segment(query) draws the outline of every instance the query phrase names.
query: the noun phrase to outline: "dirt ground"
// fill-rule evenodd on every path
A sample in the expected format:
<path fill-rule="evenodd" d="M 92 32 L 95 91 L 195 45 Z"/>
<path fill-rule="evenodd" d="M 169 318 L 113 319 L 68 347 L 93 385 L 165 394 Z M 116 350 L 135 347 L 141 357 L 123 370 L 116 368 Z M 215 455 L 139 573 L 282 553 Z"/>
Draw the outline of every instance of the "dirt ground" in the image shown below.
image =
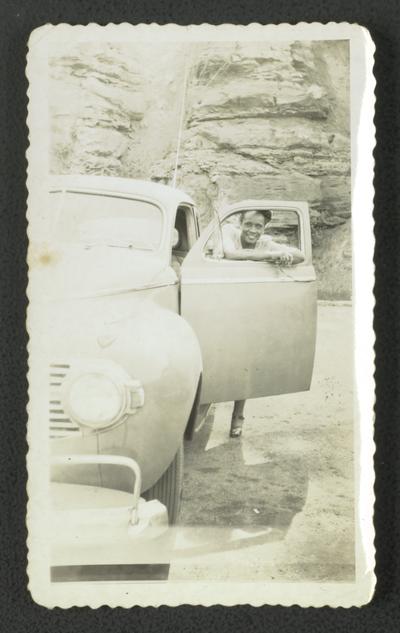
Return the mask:
<path fill-rule="evenodd" d="M 229 439 L 228 434 L 232 403 L 216 404 L 192 442 L 186 444 L 184 489 L 180 525 L 175 531 L 175 545 L 169 580 L 210 579 L 313 581 L 351 581 L 354 576 L 353 426 L 352 361 L 352 308 L 344 305 L 319 305 L 317 346 L 312 386 L 309 392 L 248 401 L 245 411 L 246 420 L 242 439 Z"/>

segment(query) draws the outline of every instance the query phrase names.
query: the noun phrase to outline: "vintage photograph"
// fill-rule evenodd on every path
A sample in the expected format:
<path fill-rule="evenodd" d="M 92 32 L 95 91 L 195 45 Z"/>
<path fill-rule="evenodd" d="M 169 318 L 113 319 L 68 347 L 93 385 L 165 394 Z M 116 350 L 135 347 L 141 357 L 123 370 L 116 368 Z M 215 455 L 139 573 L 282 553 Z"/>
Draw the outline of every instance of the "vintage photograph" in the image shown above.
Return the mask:
<path fill-rule="evenodd" d="M 373 45 L 367 31 L 355 25 L 200 26 L 45 26 L 32 33 L 28 58 L 30 147 L 28 151 L 29 377 L 28 473 L 29 586 L 34 599 L 45 606 L 164 604 L 284 604 L 348 606 L 368 602 L 374 590 L 373 513 L 373 266 Z"/>

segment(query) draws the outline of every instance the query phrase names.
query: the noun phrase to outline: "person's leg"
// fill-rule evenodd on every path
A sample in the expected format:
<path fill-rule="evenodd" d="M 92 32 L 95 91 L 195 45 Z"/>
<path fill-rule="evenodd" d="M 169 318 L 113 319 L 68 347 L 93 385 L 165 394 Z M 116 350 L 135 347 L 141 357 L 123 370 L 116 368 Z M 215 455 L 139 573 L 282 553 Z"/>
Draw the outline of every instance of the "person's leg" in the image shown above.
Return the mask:
<path fill-rule="evenodd" d="M 244 409 L 246 400 L 239 400 L 234 402 L 234 406 L 232 415 L 230 431 L 230 437 L 237 438 L 241 436 L 242 432 L 242 428 L 244 420 Z"/>
<path fill-rule="evenodd" d="M 243 416 L 244 412 L 244 408 L 246 403 L 246 400 L 238 400 L 234 402 L 233 415 L 242 416 Z"/>

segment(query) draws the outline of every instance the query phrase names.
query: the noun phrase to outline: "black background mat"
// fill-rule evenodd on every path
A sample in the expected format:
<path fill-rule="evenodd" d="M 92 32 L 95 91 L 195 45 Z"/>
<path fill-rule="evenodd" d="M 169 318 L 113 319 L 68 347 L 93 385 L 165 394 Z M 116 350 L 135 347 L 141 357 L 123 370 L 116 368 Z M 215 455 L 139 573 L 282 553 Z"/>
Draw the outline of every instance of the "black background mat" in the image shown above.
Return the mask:
<path fill-rule="evenodd" d="M 0 315 L 1 321 L 0 374 L 0 631 L 25 632 L 101 631 L 105 633 L 140 632 L 257 632 L 271 631 L 305 633 L 333 632 L 396 633 L 400 630 L 399 554 L 399 438 L 400 418 L 399 395 L 399 280 L 400 268 L 399 245 L 399 158 L 400 96 L 399 79 L 400 57 L 400 6 L 398 0 L 338 0 L 334 1 L 288 0 L 221 2 L 206 0 L 199 2 L 139 1 L 53 0 L 0 0 L 0 113 L 0 158 L 1 176 L 0 199 Z M 105 606 L 97 610 L 82 608 L 48 610 L 33 603 L 27 588 L 25 511 L 26 507 L 26 470 L 27 338 L 25 323 L 27 270 L 26 263 L 26 166 L 25 153 L 28 143 L 26 120 L 27 102 L 25 69 L 28 37 L 33 29 L 46 23 L 86 24 L 92 22 L 104 25 L 110 22 L 199 24 L 203 22 L 244 24 L 259 22 L 264 23 L 299 22 L 357 22 L 369 29 L 376 45 L 375 75 L 377 79 L 375 174 L 376 270 L 375 296 L 376 366 L 376 507 L 377 589 L 372 603 L 360 609 L 302 609 L 298 607 L 199 607 L 111 609 Z"/>

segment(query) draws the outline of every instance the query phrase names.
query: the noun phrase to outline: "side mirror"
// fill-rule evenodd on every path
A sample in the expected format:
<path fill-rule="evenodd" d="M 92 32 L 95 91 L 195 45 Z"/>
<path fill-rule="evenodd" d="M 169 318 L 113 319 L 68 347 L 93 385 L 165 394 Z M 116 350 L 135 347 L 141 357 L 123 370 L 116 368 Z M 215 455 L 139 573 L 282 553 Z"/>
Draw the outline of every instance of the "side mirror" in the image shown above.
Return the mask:
<path fill-rule="evenodd" d="M 176 248 L 180 241 L 180 236 L 178 231 L 175 227 L 173 230 L 172 243 L 172 248 Z"/>

